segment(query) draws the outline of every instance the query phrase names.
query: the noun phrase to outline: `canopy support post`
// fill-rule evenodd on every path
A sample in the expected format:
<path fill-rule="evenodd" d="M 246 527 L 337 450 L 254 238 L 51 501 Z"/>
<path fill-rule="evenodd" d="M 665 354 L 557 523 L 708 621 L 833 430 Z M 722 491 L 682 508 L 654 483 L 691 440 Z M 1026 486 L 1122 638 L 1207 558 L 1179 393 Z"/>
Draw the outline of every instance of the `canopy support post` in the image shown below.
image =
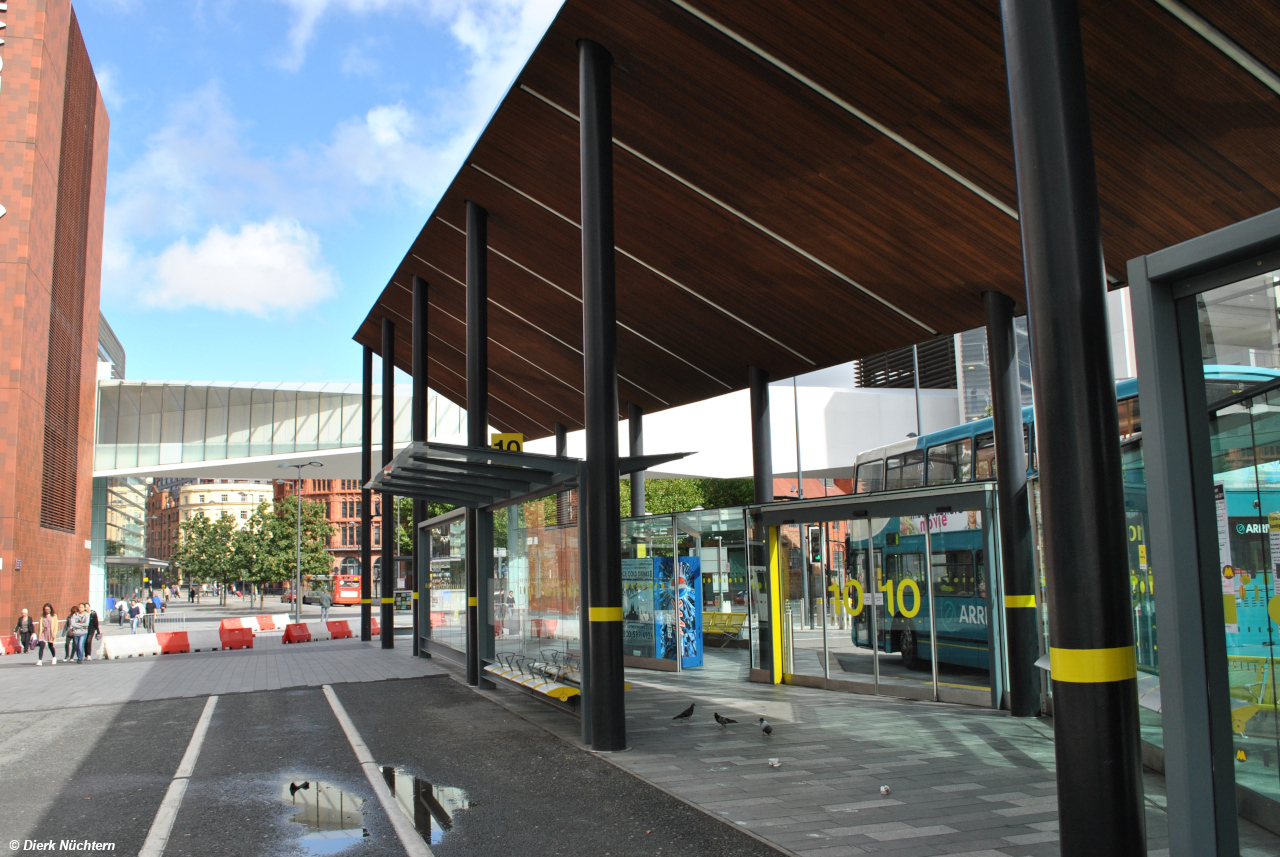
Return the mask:
<path fill-rule="evenodd" d="M 611 96 L 611 55 L 602 45 L 585 39 L 578 42 L 580 66 L 580 135 L 584 388 L 586 440 L 582 512 L 584 516 L 588 556 L 591 681 L 592 748 L 598 751 L 620 751 L 626 748 L 622 623 L 621 551 L 617 437 L 618 420 Z"/>
<path fill-rule="evenodd" d="M 487 323 L 487 211 L 469 199 L 466 204 L 466 365 L 468 446 L 487 449 L 488 404 Z M 470 507 L 465 512 L 466 544 L 465 564 L 467 605 L 466 650 L 466 675 L 468 686 L 481 685 L 482 609 L 482 571 L 490 567 L 492 551 L 488 545 L 489 562 L 484 561 L 485 552 L 484 535 L 492 529 L 482 526 L 481 515 L 492 515 Z"/>
<path fill-rule="evenodd" d="M 372 409 L 373 349 L 366 345 L 363 350 L 361 419 L 362 423 L 360 544 L 361 558 L 360 608 L 361 634 L 360 639 L 365 642 L 371 641 L 372 609 L 372 553 L 371 549 L 372 517 L 372 492 L 367 486 L 372 477 Z"/>
<path fill-rule="evenodd" d="M 382 555 L 380 597 L 380 640 L 382 649 L 394 649 L 395 523 L 394 495 L 388 492 L 382 492 L 381 537 Z M 395 411 L 394 396 L 395 327 L 392 321 L 384 315 L 382 323 L 382 463 L 384 467 L 392 462 L 394 455 L 394 421 Z"/>
<path fill-rule="evenodd" d="M 1066 857 L 1102 854 L 1138 857 L 1147 854 L 1134 647 L 1117 407 L 1110 355 L 1100 217 L 1078 6 L 1075 0 L 1001 0 L 1033 362 L 1049 615 L 1061 853 Z"/>
<path fill-rule="evenodd" d="M 415 274 L 413 279 L 412 392 L 412 442 L 427 442 L 428 401 L 428 297 L 429 283 Z M 430 609 L 430 542 L 423 546 L 418 525 L 427 518 L 425 501 L 416 499 L 412 501 L 413 510 L 411 536 L 414 575 L 413 598 L 413 655 L 430 656 L 422 642 L 423 637 L 429 637 Z"/>

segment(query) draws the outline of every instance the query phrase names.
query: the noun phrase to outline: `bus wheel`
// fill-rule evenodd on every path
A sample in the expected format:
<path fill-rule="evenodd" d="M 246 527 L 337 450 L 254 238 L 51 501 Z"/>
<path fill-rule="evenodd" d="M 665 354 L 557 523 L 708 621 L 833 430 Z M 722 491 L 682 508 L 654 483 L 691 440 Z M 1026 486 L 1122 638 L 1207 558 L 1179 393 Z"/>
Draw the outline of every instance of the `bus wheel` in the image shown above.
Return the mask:
<path fill-rule="evenodd" d="M 929 663 L 919 657 L 917 634 L 912 630 L 904 630 L 901 634 L 901 654 L 904 665 L 907 669 L 921 671 L 929 667 Z"/>

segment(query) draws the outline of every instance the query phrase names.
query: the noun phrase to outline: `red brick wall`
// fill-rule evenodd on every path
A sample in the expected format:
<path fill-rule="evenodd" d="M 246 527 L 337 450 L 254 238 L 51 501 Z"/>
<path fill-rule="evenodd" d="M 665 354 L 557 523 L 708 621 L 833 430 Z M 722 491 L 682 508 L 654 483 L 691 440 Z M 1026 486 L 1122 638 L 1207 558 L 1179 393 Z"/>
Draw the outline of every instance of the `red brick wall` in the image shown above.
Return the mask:
<path fill-rule="evenodd" d="M 96 101 L 93 166 L 82 325 L 78 457 L 75 533 L 67 533 L 39 526 L 50 293 L 64 94 L 64 74 L 72 11 L 69 0 L 8 0 L 8 10 L 0 15 L 6 26 L 0 52 L 4 63 L 0 78 L 0 202 L 8 212 L 0 218 L 0 562 L 0 633 L 11 628 L 22 606 L 37 612 L 41 603 L 51 600 L 62 614 L 70 603 L 89 598 L 89 552 L 97 329 L 109 123 L 99 94 Z"/>

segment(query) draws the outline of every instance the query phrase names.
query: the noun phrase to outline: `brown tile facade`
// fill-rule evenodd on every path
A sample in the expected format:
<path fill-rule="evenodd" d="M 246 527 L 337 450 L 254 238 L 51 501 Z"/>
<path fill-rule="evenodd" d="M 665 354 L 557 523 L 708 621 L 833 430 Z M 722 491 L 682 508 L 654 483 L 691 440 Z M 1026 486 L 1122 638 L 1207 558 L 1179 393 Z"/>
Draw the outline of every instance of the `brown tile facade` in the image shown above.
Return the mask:
<path fill-rule="evenodd" d="M 22 606 L 37 614 L 42 603 L 52 601 L 60 613 L 89 596 L 89 552 L 97 332 L 109 121 L 95 81 L 89 80 L 94 108 L 92 164 L 80 347 L 79 406 L 74 533 L 40 526 L 50 308 L 55 229 L 59 221 L 58 185 L 67 56 L 75 16 L 69 0 L 8 0 L 0 56 L 0 203 L 6 210 L 0 222 L 0 575 L 0 634 L 12 627 Z"/>

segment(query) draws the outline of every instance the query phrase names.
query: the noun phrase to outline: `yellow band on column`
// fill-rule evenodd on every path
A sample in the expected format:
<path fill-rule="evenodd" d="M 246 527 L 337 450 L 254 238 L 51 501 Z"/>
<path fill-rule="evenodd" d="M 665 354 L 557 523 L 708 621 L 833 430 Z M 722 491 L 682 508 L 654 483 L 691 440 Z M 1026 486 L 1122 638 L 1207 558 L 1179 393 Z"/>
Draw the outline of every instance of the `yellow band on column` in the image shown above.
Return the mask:
<path fill-rule="evenodd" d="M 468 597 L 468 607 L 474 607 L 478 606 L 478 597 Z"/>
<path fill-rule="evenodd" d="M 381 604 L 394 604 L 394 597 L 381 597 Z"/>
<path fill-rule="evenodd" d="M 619 622 L 623 620 L 623 612 L 621 607 L 589 607 L 589 620 L 592 622 Z"/>
<path fill-rule="evenodd" d="M 361 604 L 371 604 L 373 599 L 369 598 L 364 598 L 362 599 L 361 600 Z"/>
<path fill-rule="evenodd" d="M 1004 598 L 1004 606 L 1007 608 L 1034 608 L 1036 605 L 1035 595 L 1006 595 Z"/>
<path fill-rule="evenodd" d="M 1136 652 L 1133 645 L 1115 648 L 1083 649 L 1050 648 L 1050 666 L 1051 678 L 1055 681 L 1077 683 L 1097 683 L 1121 681 L 1136 678 Z"/>
<path fill-rule="evenodd" d="M 419 597 L 419 593 L 415 590 L 412 594 L 412 598 L 415 602 Z"/>

